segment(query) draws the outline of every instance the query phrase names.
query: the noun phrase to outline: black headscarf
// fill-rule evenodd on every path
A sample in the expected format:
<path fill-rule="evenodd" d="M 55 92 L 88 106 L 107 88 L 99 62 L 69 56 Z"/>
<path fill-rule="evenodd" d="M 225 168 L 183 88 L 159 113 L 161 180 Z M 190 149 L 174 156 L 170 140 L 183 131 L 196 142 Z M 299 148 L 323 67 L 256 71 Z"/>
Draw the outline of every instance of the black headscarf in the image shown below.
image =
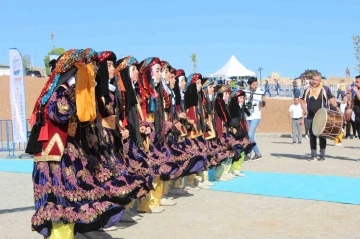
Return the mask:
<path fill-rule="evenodd" d="M 186 110 L 190 108 L 198 105 L 198 92 L 196 83 L 192 83 L 194 84 L 190 84 L 185 91 L 185 106 Z M 190 80 L 192 79 L 187 79 Z"/>
<path fill-rule="evenodd" d="M 96 88 L 95 86 L 95 91 L 96 97 L 108 96 L 109 94 L 109 88 L 108 83 L 109 85 L 109 74 L 108 70 L 107 61 L 112 61 L 115 66 L 116 56 L 113 52 L 106 51 L 99 53 L 98 69 L 95 80 L 97 84 Z"/>
<path fill-rule="evenodd" d="M 228 125 L 230 123 L 231 117 L 229 112 L 227 108 L 223 99 L 223 93 L 218 93 L 216 98 L 215 101 L 215 109 L 217 114 L 221 119 L 224 123 Z"/>

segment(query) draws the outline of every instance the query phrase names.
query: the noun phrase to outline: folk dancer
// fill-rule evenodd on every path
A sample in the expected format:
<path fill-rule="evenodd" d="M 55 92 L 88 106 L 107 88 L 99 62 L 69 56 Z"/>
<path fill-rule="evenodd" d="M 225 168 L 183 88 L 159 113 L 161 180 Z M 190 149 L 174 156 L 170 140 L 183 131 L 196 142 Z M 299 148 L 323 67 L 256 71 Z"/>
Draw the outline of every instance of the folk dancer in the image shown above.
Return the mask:
<path fill-rule="evenodd" d="M 117 205 L 107 200 L 108 196 L 106 191 L 94 175 L 96 170 L 99 165 L 96 159 L 88 155 L 83 149 L 76 136 L 76 123 L 71 122 L 70 118 L 76 118 L 81 122 L 93 121 L 96 117 L 96 109 L 94 93 L 95 89 L 95 76 L 97 69 L 97 53 L 91 49 L 79 50 L 71 49 L 58 58 L 57 62 L 35 105 L 32 117 L 30 121 L 33 126 L 26 152 L 34 155 L 34 164 L 33 177 L 35 204 L 35 213 L 32 218 L 32 228 L 47 238 L 73 238 L 77 232 L 87 234 L 98 229 L 110 227 L 120 220 L 124 210 L 122 206 Z M 90 134 L 86 141 L 82 145 L 88 144 L 90 149 L 94 144 L 93 138 Z"/>
<path fill-rule="evenodd" d="M 164 91 L 161 81 L 161 63 L 159 58 L 151 57 L 142 61 L 139 65 L 139 71 L 141 75 L 139 81 L 139 94 L 141 98 L 141 115 L 144 116 L 142 120 L 148 123 L 152 131 L 148 138 L 145 141 L 145 149 L 147 149 L 148 156 L 151 160 L 150 164 L 154 171 L 153 190 L 146 199 L 140 200 L 138 211 L 144 213 L 158 213 L 164 211 L 164 208 L 159 206 L 171 206 L 176 204 L 176 202 L 170 199 L 163 198 L 163 182 L 171 179 L 177 172 L 179 168 L 177 164 L 174 161 L 174 157 L 165 146 L 165 135 L 171 127 L 171 124 L 165 120 L 164 113 Z"/>

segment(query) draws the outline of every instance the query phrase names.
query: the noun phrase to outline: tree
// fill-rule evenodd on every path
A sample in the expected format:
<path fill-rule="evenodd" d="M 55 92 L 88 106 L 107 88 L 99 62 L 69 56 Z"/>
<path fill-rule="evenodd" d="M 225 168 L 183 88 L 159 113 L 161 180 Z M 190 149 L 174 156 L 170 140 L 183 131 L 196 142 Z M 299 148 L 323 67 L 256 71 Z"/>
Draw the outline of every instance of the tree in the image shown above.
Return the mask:
<path fill-rule="evenodd" d="M 31 59 L 30 55 L 23 55 L 22 58 L 23 65 L 24 71 L 25 74 L 26 72 L 26 70 L 31 68 Z"/>
<path fill-rule="evenodd" d="M 300 78 L 304 78 L 307 79 L 311 78 L 314 74 L 322 74 L 317 70 L 312 70 L 308 69 L 304 71 L 300 76 Z"/>
<path fill-rule="evenodd" d="M 44 57 L 44 61 L 46 73 L 49 77 L 51 73 L 50 71 L 50 67 L 49 65 L 50 57 L 48 56 L 53 55 L 59 55 L 59 56 L 65 53 L 65 49 L 63 48 L 53 48 L 52 50 L 48 52 L 48 54 Z"/>
<path fill-rule="evenodd" d="M 194 73 L 196 73 L 197 65 L 197 58 L 196 53 L 195 55 L 194 53 L 190 55 L 191 61 L 192 59 L 193 65 Z"/>
<path fill-rule="evenodd" d="M 360 74 L 360 35 L 353 35 L 352 38 L 353 40 L 353 44 L 355 52 L 355 56 L 358 63 L 355 68 L 355 70 L 359 72 Z"/>

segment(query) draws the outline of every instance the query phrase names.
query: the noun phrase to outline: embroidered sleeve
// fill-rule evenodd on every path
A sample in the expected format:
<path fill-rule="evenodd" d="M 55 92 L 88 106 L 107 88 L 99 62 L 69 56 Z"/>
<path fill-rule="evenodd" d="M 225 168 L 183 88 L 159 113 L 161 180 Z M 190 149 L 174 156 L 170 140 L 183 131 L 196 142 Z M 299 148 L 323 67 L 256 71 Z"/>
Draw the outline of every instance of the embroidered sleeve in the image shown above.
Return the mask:
<path fill-rule="evenodd" d="M 75 106 L 73 102 L 70 99 L 71 91 L 74 89 L 70 88 L 66 89 L 65 87 L 61 86 L 59 86 L 52 95 L 49 101 L 48 112 L 49 118 L 54 121 L 59 123 L 63 123 L 68 120 L 71 115 L 75 113 Z"/>

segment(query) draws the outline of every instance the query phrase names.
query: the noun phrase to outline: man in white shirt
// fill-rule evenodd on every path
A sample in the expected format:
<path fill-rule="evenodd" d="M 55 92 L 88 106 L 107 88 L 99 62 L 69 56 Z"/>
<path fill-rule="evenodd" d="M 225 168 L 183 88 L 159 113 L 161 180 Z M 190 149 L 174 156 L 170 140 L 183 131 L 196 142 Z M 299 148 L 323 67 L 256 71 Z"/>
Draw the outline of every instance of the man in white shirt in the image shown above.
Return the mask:
<path fill-rule="evenodd" d="M 261 120 L 261 110 L 265 105 L 264 96 L 264 92 L 262 89 L 258 88 L 258 83 L 257 78 L 253 77 L 252 77 L 248 79 L 249 90 L 250 91 L 246 92 L 247 98 L 247 99 L 245 103 L 247 108 L 251 114 L 249 114 L 251 115 L 246 117 L 247 123 L 248 121 L 249 130 L 248 134 L 250 139 L 254 142 L 256 143 L 256 145 L 253 150 L 255 154 L 253 158 L 251 158 L 251 152 L 245 159 L 246 161 L 253 160 L 258 160 L 262 159 L 262 156 L 258 147 L 258 145 L 256 141 L 255 140 L 255 133 L 258 126 Z"/>
<path fill-rule="evenodd" d="M 295 97 L 294 100 L 294 104 L 292 104 L 289 108 L 289 122 L 292 126 L 292 130 L 293 144 L 295 144 L 297 139 L 298 144 L 301 144 L 302 138 L 302 126 L 304 121 L 304 117 L 303 110 L 301 106 L 299 97 Z"/>

